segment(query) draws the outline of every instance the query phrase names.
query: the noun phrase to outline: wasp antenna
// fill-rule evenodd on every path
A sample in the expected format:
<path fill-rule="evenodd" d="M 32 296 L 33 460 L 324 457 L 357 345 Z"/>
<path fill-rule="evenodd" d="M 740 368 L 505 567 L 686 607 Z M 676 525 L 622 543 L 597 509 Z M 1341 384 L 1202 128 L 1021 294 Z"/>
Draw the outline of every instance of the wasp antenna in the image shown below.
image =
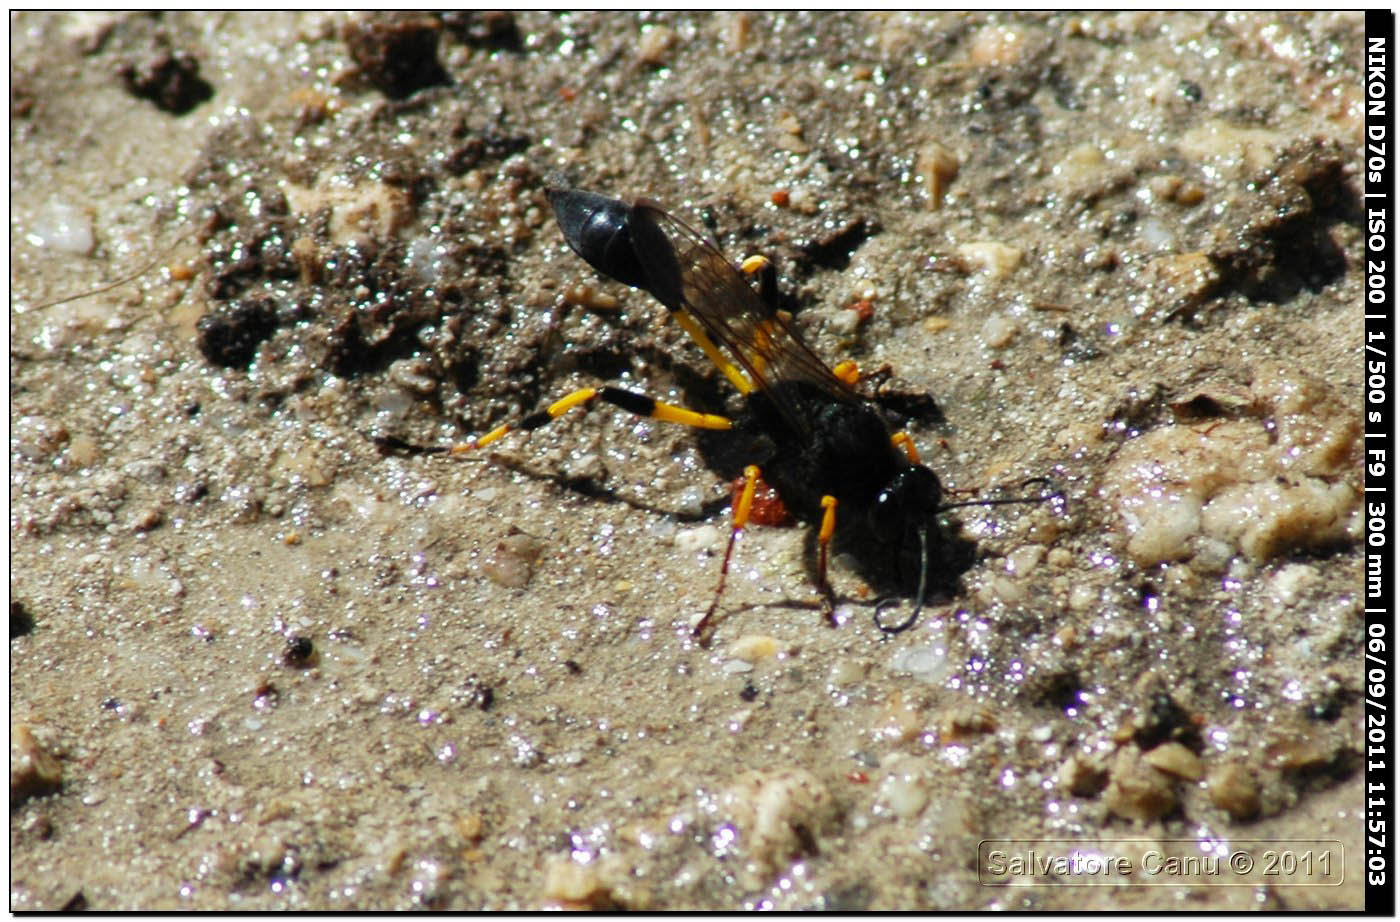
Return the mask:
<path fill-rule="evenodd" d="M 921 553 L 921 565 L 919 585 L 913 610 L 906 620 L 896 625 L 888 626 L 881 621 L 881 612 L 898 604 L 898 599 L 888 598 L 877 603 L 873 615 L 875 626 L 886 635 L 893 635 L 901 633 L 911 628 L 917 623 L 926 599 L 927 579 L 930 564 L 928 549 L 927 526 L 921 526 L 919 530 Z"/>
<path fill-rule="evenodd" d="M 1054 490 L 1037 496 L 1005 498 L 985 500 L 973 500 L 944 504 L 938 507 L 939 513 L 950 509 L 974 506 L 985 506 L 1040 503 L 1058 499 L 1063 501 L 1065 497 L 1063 490 Z M 1022 484 L 1023 487 L 1031 483 L 1038 482 L 1050 483 L 1046 478 L 1034 478 Z"/>

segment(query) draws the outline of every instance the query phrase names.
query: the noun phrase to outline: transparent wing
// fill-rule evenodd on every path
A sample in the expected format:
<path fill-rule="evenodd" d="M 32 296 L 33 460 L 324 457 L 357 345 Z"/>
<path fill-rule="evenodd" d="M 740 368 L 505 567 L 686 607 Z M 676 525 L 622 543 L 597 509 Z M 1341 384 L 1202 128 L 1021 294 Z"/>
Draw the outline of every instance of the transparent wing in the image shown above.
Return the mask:
<path fill-rule="evenodd" d="M 714 247 L 688 225 L 648 201 L 637 201 L 632 213 L 633 246 L 649 277 L 651 293 L 673 310 L 685 308 L 769 396 L 798 431 L 805 431 L 808 425 L 785 391 L 774 389 L 775 383 L 799 380 L 815 386 L 840 400 L 858 400 L 858 396 L 817 357 L 783 316 L 763 303 L 744 276 Z"/>

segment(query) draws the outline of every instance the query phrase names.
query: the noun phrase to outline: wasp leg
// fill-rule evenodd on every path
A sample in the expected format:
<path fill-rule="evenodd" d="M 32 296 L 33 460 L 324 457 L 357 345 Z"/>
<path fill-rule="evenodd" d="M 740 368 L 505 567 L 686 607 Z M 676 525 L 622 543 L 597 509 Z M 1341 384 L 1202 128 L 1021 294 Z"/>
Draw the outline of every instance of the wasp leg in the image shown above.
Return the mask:
<path fill-rule="evenodd" d="M 528 415 L 515 424 L 503 424 L 479 437 L 446 449 L 450 454 L 461 454 L 474 451 L 492 443 L 513 431 L 533 431 L 551 422 L 574 408 L 600 399 L 635 415 L 704 429 L 729 429 L 733 424 L 727 417 L 699 412 L 658 401 L 645 395 L 609 386 L 599 388 L 582 388 L 571 393 L 549 405 L 546 409 Z"/>
<path fill-rule="evenodd" d="M 818 544 L 818 589 L 823 594 L 827 607 L 827 617 L 832 626 L 839 626 L 835 617 L 835 597 L 827 576 L 828 562 L 828 550 L 835 527 L 838 501 L 832 495 L 824 495 L 821 500 L 823 515 L 817 538 Z"/>
<path fill-rule="evenodd" d="M 672 311 L 671 316 L 682 329 L 686 332 L 712 363 L 716 365 L 725 376 L 740 393 L 746 395 L 755 391 L 755 386 L 744 373 L 721 353 L 709 336 L 692 315 L 683 310 Z"/>
<path fill-rule="evenodd" d="M 770 260 L 760 254 L 746 257 L 740 265 L 740 270 L 750 276 L 757 275 L 759 280 L 758 298 L 772 315 L 758 324 L 754 331 L 754 339 L 749 360 L 760 375 L 764 374 L 767 364 L 766 356 L 770 353 L 774 336 L 780 325 L 790 323 L 792 319 L 791 315 L 779 307 L 779 295 L 776 270 Z"/>
<path fill-rule="evenodd" d="M 779 297 L 776 270 L 770 260 L 760 254 L 746 257 L 740 265 L 741 270 L 747 275 L 752 276 L 757 274 L 759 279 L 759 296 L 763 303 L 771 309 L 777 310 Z"/>
<path fill-rule="evenodd" d="M 901 431 L 894 434 L 891 438 L 891 443 L 897 447 L 902 448 L 908 460 L 912 464 L 921 464 L 921 460 L 913 441 L 912 437 L 905 431 Z"/>
<path fill-rule="evenodd" d="M 735 545 L 749 519 L 760 474 L 759 468 L 754 465 L 747 465 L 744 470 L 745 485 L 741 495 L 733 510 L 733 523 L 731 533 L 722 562 L 719 579 L 712 602 L 706 613 L 692 630 L 692 636 L 701 637 L 716 612 L 724 589 L 730 562 Z"/>

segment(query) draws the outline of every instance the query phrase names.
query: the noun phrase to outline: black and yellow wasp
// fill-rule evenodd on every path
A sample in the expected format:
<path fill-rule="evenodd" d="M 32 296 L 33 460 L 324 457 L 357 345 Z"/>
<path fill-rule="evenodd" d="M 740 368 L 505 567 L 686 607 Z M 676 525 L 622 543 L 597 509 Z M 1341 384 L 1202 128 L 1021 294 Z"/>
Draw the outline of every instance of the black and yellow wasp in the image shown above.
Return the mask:
<path fill-rule="evenodd" d="M 889 598 L 875 605 L 875 624 L 886 633 L 899 633 L 915 624 L 932 586 L 951 586 L 971 562 L 971 542 L 949 535 L 938 519 L 945 510 L 939 478 L 920 460 L 909 434 L 891 427 L 878 403 L 855 390 L 861 376 L 852 362 L 830 368 L 801 340 L 788 315 L 778 308 L 776 273 L 766 258 L 752 257 L 737 267 L 691 227 L 645 198 L 631 204 L 577 189 L 553 187 L 547 192 L 565 241 L 599 273 L 653 295 L 743 396 L 742 410 L 731 416 L 697 412 L 612 386 L 582 388 L 513 424 L 505 424 L 450 451 L 469 451 L 488 445 L 512 431 L 537 429 L 575 408 L 600 400 L 634 414 L 709 430 L 727 430 L 743 459 L 744 486 L 732 510 L 733 526 L 714 599 L 693 633 L 703 635 L 717 610 L 736 540 L 748 522 L 759 478 L 769 482 L 794 517 L 817 526 L 817 583 L 834 624 L 834 597 L 826 574 L 830 546 L 849 552 L 871 583 L 915 598 L 911 614 L 900 624 L 886 625 L 881 614 L 898 601 Z M 746 276 L 759 276 L 757 292 Z"/>

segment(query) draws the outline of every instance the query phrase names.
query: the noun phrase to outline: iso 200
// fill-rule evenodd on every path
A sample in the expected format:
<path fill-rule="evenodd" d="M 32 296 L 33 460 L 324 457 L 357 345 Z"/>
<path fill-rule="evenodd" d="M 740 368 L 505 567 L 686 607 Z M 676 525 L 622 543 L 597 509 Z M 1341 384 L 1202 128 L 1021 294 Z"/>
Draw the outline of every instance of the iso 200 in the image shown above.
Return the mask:
<path fill-rule="evenodd" d="M 1333 853 L 1329 850 L 1322 850 L 1316 853 L 1311 850 L 1296 851 L 1290 850 L 1277 851 L 1267 850 L 1261 854 L 1262 862 L 1261 873 L 1266 876 L 1312 877 L 1317 876 L 1326 878 L 1332 875 Z"/>

